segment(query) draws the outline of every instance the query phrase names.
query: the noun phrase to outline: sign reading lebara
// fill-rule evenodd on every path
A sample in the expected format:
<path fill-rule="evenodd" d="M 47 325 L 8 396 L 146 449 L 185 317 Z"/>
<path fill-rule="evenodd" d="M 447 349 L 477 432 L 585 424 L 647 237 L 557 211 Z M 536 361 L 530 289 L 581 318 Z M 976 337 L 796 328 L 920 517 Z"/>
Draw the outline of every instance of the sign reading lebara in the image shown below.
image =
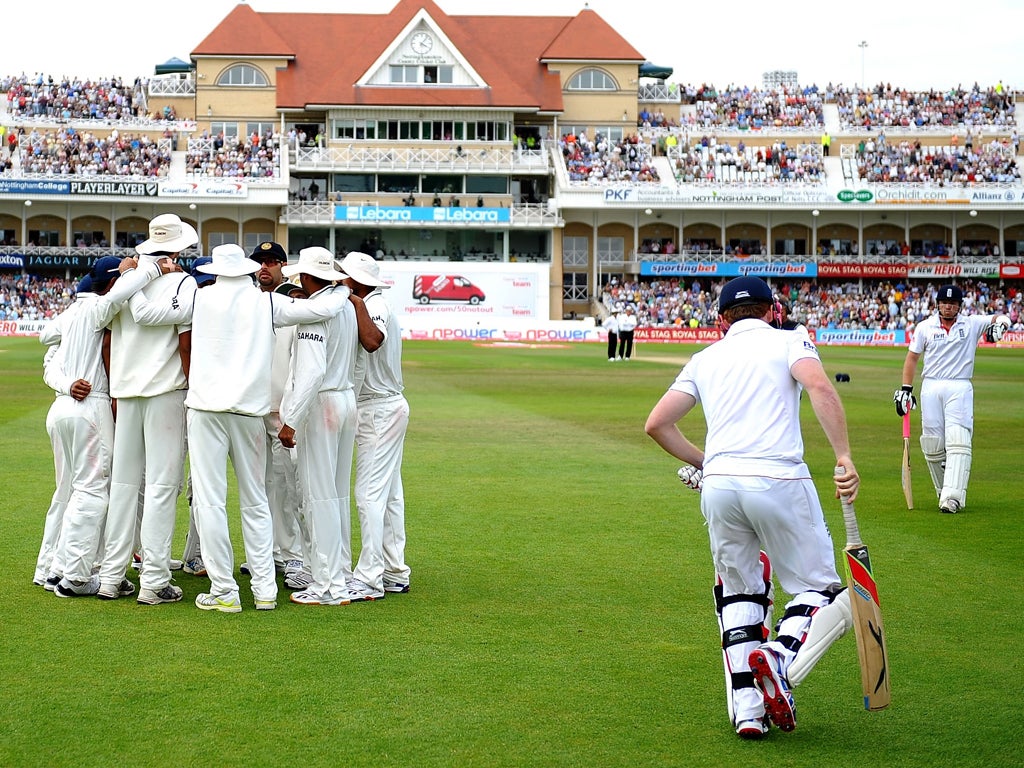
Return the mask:
<path fill-rule="evenodd" d="M 375 206 L 359 206 L 337 205 L 335 209 L 335 220 L 353 222 L 380 223 L 442 224 L 457 225 L 468 224 L 489 225 L 509 223 L 511 219 L 509 208 L 475 207 L 407 206 L 403 207 Z"/>

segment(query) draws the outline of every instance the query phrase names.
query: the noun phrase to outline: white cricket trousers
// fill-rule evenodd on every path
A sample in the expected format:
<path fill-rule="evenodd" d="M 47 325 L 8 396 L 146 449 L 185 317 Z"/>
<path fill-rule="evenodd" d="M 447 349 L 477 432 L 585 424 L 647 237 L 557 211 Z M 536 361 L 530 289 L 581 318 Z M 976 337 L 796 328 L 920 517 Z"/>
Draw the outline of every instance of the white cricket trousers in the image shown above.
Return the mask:
<path fill-rule="evenodd" d="M 55 488 L 44 522 L 43 534 L 33 580 L 41 585 L 49 575 L 62 576 L 64 567 L 60 540 L 62 532 L 64 514 L 72 492 L 70 469 L 64 451 L 63 443 L 53 424 L 62 408 L 56 399 L 48 411 L 46 423 L 47 432 L 50 438 L 54 461 L 55 479 Z"/>
<path fill-rule="evenodd" d="M 764 589 L 764 572 L 760 557 L 761 548 L 767 553 L 780 585 L 790 595 L 838 588 L 842 585 L 835 566 L 833 543 L 825 521 L 816 489 L 811 479 L 779 479 L 766 477 L 713 475 L 704 477 L 701 495 L 701 508 L 707 522 L 715 569 L 722 581 L 725 596 L 762 593 Z"/>
<path fill-rule="evenodd" d="M 355 496 L 361 532 L 361 550 L 354 577 L 379 591 L 383 588 L 383 577 L 385 573 L 392 579 L 408 584 L 409 570 L 404 561 L 405 536 L 404 497 L 401 474 L 404 445 L 409 419 L 408 401 L 400 394 L 384 398 L 363 400 L 357 403 Z"/>
<path fill-rule="evenodd" d="M 969 379 L 941 379 L 927 378 L 922 380 L 921 393 L 921 432 L 923 436 L 940 437 L 945 444 L 947 429 L 952 426 L 960 426 L 973 434 L 973 385 Z"/>
<path fill-rule="evenodd" d="M 325 598 L 340 599 L 352 574 L 350 488 L 356 421 L 355 397 L 352 389 L 320 391 L 305 421 L 297 431 L 296 438 L 299 483 L 303 493 L 304 509 L 311 536 L 312 550 L 309 564 L 315 589 Z"/>
<path fill-rule="evenodd" d="M 114 426 L 109 397 L 102 395 L 91 395 L 79 402 L 68 395 L 60 395 L 48 415 L 47 426 L 52 438 L 60 442 L 71 484 L 71 493 L 64 513 L 61 538 L 63 558 L 63 575 L 71 581 L 84 582 L 91 577 L 107 511 L 113 446 Z"/>
<path fill-rule="evenodd" d="M 151 397 L 120 398 L 117 402 L 117 415 L 114 432 L 114 449 L 104 555 L 100 573 L 101 584 L 116 587 L 124 577 L 128 561 L 131 557 L 140 489 L 145 482 L 143 494 L 143 515 L 140 533 L 142 555 L 140 587 L 159 591 L 170 583 L 170 556 L 176 513 L 176 501 L 183 482 L 185 447 L 185 389 Z"/>
<path fill-rule="evenodd" d="M 274 537 L 274 560 L 284 563 L 303 559 L 304 541 L 300 526 L 299 507 L 301 497 L 296 476 L 295 457 L 293 450 L 284 447 L 278 437 L 282 425 L 279 412 L 272 412 L 263 417 L 267 447 L 266 490 L 273 521 Z"/>
<path fill-rule="evenodd" d="M 193 485 L 193 507 L 202 547 L 202 554 L 211 584 L 210 593 L 218 597 L 238 597 L 238 585 L 233 575 L 234 559 L 226 508 L 227 490 L 227 463 L 229 456 L 238 481 L 241 527 L 246 556 L 251 574 L 251 587 L 255 600 L 274 601 L 278 595 L 273 556 L 273 525 L 266 493 L 266 447 L 263 417 L 188 409 L 187 420 L 191 478 Z"/>

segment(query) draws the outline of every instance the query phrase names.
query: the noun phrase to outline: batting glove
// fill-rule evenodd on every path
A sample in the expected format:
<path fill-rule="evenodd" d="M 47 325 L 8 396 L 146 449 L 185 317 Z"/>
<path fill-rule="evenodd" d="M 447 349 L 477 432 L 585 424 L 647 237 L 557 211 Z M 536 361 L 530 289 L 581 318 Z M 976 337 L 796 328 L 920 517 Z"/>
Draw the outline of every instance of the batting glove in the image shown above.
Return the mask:
<path fill-rule="evenodd" d="M 677 473 L 680 480 L 689 488 L 698 492 L 702 491 L 702 470 L 692 466 L 687 465 L 680 468 Z"/>
<path fill-rule="evenodd" d="M 901 417 L 905 415 L 910 411 L 916 408 L 917 404 L 916 397 L 912 394 L 913 390 L 912 385 L 903 385 L 900 390 L 897 390 L 894 394 L 893 400 L 895 404 L 896 413 Z"/>
<path fill-rule="evenodd" d="M 996 343 L 1000 341 L 1006 331 L 1009 330 L 1010 322 L 1009 318 L 1005 315 L 999 315 L 996 320 L 985 329 L 985 340 L 991 343 Z"/>

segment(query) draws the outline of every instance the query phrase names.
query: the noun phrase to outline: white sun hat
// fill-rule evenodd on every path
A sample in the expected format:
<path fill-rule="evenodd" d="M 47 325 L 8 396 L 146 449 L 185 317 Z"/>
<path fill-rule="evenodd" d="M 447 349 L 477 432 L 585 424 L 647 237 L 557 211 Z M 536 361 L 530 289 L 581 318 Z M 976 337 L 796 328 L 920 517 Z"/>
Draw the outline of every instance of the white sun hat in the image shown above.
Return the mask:
<path fill-rule="evenodd" d="M 314 246 L 299 251 L 299 259 L 297 263 L 283 267 L 281 271 L 284 277 L 292 277 L 299 274 L 307 274 L 324 281 L 333 282 L 342 280 L 347 276 L 334 268 L 334 258 L 332 253 L 324 247 Z"/>
<path fill-rule="evenodd" d="M 187 248 L 198 243 L 199 239 L 197 232 L 191 225 L 182 221 L 176 214 L 162 214 L 151 220 L 149 224 L 149 239 L 137 245 L 135 249 L 140 255 L 147 255 L 159 252 L 178 253 Z"/>
<path fill-rule="evenodd" d="M 205 274 L 233 277 L 253 274 L 261 269 L 261 264 L 247 257 L 244 250 L 238 244 L 224 244 L 214 248 L 211 254 L 212 262 L 208 264 L 203 264 L 197 267 L 198 271 Z"/>
<path fill-rule="evenodd" d="M 380 277 L 380 265 L 373 257 L 365 253 L 352 251 L 337 265 L 346 275 L 362 285 L 375 287 L 390 288 Z"/>

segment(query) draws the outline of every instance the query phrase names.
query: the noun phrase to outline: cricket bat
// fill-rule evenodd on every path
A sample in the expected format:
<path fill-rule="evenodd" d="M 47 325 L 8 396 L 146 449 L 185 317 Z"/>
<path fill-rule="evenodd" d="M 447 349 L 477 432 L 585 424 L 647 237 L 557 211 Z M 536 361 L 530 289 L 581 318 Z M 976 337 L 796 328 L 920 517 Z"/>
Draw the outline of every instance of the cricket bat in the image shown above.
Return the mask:
<path fill-rule="evenodd" d="M 847 581 L 855 631 L 865 708 L 870 711 L 881 710 L 888 706 L 891 700 L 890 676 L 886 643 L 877 587 L 872 571 L 868 547 L 862 542 L 853 504 L 841 498 L 847 537 L 844 553 Z M 835 474 L 840 477 L 846 472 L 842 467 L 837 467 Z"/>
<path fill-rule="evenodd" d="M 903 417 L 903 449 L 902 470 L 901 477 L 902 487 L 908 509 L 913 509 L 913 500 L 911 476 L 910 453 L 910 414 L 908 410 Z"/>

